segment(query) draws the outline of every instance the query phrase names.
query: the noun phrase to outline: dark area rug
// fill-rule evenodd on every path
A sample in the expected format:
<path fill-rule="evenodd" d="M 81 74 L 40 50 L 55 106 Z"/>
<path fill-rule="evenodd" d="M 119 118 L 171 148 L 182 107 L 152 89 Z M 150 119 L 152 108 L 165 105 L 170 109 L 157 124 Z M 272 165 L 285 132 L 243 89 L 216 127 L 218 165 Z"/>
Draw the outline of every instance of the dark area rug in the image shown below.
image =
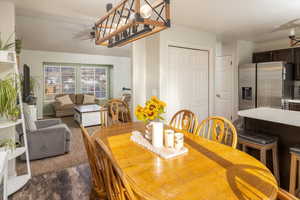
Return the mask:
<path fill-rule="evenodd" d="M 8 200 L 88 200 L 90 193 L 90 169 L 88 164 L 83 164 L 78 166 L 69 168 L 54 172 L 47 173 L 35 176 L 19 191 L 11 196 Z"/>

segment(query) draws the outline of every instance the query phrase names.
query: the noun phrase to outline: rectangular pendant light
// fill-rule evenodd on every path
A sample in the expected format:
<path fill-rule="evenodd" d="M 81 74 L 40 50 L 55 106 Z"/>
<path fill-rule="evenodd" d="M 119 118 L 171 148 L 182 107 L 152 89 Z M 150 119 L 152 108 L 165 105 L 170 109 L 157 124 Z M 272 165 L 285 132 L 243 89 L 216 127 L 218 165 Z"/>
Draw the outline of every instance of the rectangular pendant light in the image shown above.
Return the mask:
<path fill-rule="evenodd" d="M 151 3 L 150 0 L 123 0 L 113 8 L 104 16 L 95 23 L 95 41 L 96 45 L 103 45 L 111 48 L 116 46 L 120 47 L 137 40 L 151 35 L 170 27 L 170 4 L 169 0 L 157 0 Z"/>

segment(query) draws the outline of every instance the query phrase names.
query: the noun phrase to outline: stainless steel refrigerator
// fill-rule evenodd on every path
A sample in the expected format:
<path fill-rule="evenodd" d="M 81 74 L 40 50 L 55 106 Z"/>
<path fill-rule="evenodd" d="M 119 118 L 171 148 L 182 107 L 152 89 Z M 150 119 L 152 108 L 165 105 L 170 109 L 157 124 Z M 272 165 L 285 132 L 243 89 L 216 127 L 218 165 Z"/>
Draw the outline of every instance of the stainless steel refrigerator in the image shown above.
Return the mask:
<path fill-rule="evenodd" d="M 289 99 L 293 97 L 293 67 L 291 64 L 287 64 L 283 62 L 270 62 L 266 63 L 245 64 L 239 66 L 239 109 L 241 110 L 253 108 L 258 107 L 264 107 L 283 108 L 284 99 Z"/>

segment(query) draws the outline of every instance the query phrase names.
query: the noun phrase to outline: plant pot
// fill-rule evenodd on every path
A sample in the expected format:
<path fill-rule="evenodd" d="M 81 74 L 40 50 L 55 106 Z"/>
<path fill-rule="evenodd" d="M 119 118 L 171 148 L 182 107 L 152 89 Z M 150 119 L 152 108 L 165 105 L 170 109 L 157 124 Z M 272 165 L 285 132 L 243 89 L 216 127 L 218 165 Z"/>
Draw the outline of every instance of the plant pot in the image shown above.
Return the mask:
<path fill-rule="evenodd" d="M 8 59 L 8 57 L 9 51 L 0 50 L 0 61 L 7 61 Z"/>

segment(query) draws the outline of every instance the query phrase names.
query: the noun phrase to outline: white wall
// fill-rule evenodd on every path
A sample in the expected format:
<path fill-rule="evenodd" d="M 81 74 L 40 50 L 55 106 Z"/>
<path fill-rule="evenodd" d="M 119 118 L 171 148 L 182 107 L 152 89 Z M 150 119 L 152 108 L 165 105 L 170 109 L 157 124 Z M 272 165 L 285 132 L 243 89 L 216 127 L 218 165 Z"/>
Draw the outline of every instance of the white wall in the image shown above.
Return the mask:
<path fill-rule="evenodd" d="M 209 110 L 210 116 L 214 111 L 214 98 L 215 94 L 214 85 L 214 76 L 215 56 L 215 52 L 217 41 L 215 34 L 201 31 L 181 26 L 175 26 L 171 28 L 160 33 L 160 70 L 159 74 L 160 80 L 160 97 L 162 100 L 167 99 L 165 95 L 167 94 L 167 87 L 165 87 L 164 81 L 168 75 L 167 73 L 168 59 L 168 46 L 171 45 L 183 47 L 201 49 L 205 50 L 209 50 L 210 63 L 209 76 Z"/>
<path fill-rule="evenodd" d="M 134 43 L 133 46 L 133 92 L 134 92 L 133 99 L 133 108 L 138 104 L 144 104 L 147 98 L 153 95 L 157 96 L 163 100 L 166 99 L 166 88 L 164 84 L 164 81 L 168 75 L 166 72 L 166 68 L 168 65 L 168 45 L 173 45 L 192 48 L 205 49 L 210 50 L 210 111 L 213 112 L 214 102 L 214 63 L 216 42 L 216 38 L 215 34 L 200 31 L 180 26 L 176 26 L 150 37 L 145 38 Z"/>
<path fill-rule="evenodd" d="M 145 104 L 146 96 L 146 39 L 142 39 L 135 42 L 134 43 L 132 49 L 132 76 L 133 80 L 132 81 L 133 85 L 132 90 L 133 88 L 132 98 L 133 96 L 132 106 L 133 104 L 132 111 L 133 111 L 136 106 L 140 104 L 141 105 Z M 134 114 L 134 119 L 136 119 L 135 116 Z"/>
<path fill-rule="evenodd" d="M 43 115 L 43 90 L 44 92 L 43 83 L 43 62 L 75 63 L 90 64 L 104 64 L 113 65 L 113 68 L 111 72 L 112 90 L 112 97 L 120 97 L 122 88 L 125 87 L 131 88 L 132 84 L 131 79 L 131 59 L 126 57 L 117 57 L 97 55 L 80 54 L 70 53 L 57 52 L 41 51 L 23 50 L 20 59 L 21 65 L 28 64 L 31 68 L 31 75 L 39 81 L 39 85 L 37 94 L 38 98 L 38 116 L 40 119 Z"/>
<path fill-rule="evenodd" d="M 234 76 L 233 85 L 233 96 L 232 103 L 233 105 L 232 110 L 232 114 L 233 120 L 237 119 L 238 115 L 237 114 L 239 107 L 238 86 L 238 66 L 242 64 L 251 63 L 252 61 L 252 55 L 254 51 L 254 43 L 250 41 L 234 40 L 236 41 L 228 42 L 224 43 L 220 42 L 217 45 L 217 56 L 230 56 L 232 57 L 233 67 L 233 78 Z"/>
<path fill-rule="evenodd" d="M 160 88 L 159 83 L 160 71 L 159 67 L 160 57 L 159 53 L 160 43 L 159 45 L 160 40 L 159 33 L 155 35 L 147 38 L 146 41 L 146 55 L 147 53 L 146 60 L 146 98 L 148 99 L 152 96 L 159 96 L 159 92 Z"/>
<path fill-rule="evenodd" d="M 254 43 L 254 51 L 257 52 L 267 51 L 271 50 L 282 49 L 290 48 L 290 41 L 287 37 L 285 38 L 276 40 L 272 40 L 264 42 L 258 42 Z"/>
<path fill-rule="evenodd" d="M 1 36 L 2 40 L 6 41 L 11 34 L 14 33 L 15 33 L 15 8 L 13 3 L 4 1 L 5 2 L 0 2 L 0 28 Z M 13 42 L 15 37 L 16 36 L 13 36 L 11 41 Z"/>

